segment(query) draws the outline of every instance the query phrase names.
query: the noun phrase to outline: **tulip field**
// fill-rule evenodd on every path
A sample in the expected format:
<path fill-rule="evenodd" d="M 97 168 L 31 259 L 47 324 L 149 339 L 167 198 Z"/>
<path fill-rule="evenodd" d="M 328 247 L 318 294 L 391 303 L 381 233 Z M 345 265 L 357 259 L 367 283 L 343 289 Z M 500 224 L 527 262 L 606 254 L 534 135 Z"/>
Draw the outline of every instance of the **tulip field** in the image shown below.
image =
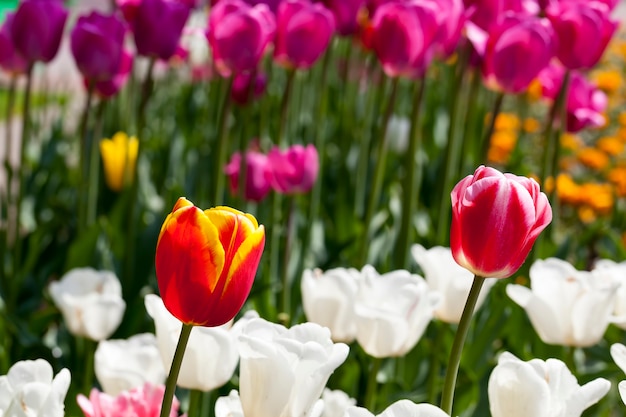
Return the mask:
<path fill-rule="evenodd" d="M 626 36 L 620 28 L 616 0 L 117 0 L 91 8 L 60 0 L 20 0 L 0 26 L 0 417 L 374 417 L 615 417 L 626 415 Z M 75 75 L 54 73 L 58 60 L 67 60 Z"/>

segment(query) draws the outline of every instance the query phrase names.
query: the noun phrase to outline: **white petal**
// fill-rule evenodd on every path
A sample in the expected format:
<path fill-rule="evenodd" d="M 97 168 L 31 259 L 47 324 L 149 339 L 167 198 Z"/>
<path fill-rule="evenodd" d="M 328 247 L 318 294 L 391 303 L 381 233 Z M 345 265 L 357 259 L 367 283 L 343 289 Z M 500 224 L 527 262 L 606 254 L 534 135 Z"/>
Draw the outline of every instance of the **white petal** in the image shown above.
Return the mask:
<path fill-rule="evenodd" d="M 241 403 L 238 392 L 232 389 L 228 396 L 223 397 L 219 397 L 216 401 L 215 406 L 215 417 L 244 417 L 243 411 Z"/>
<path fill-rule="evenodd" d="M 405 400 L 400 400 L 392 404 L 377 417 L 448 417 L 448 414 L 436 406 L 429 404 L 416 404 L 409 400 L 403 399 Z"/>
<path fill-rule="evenodd" d="M 618 385 L 618 390 L 620 394 L 620 396 L 624 404 L 626 405 L 626 381 L 620 381 Z"/>
<path fill-rule="evenodd" d="M 614 343 L 610 348 L 610 353 L 614 361 L 623 372 L 626 373 L 626 346 L 620 343 Z"/>

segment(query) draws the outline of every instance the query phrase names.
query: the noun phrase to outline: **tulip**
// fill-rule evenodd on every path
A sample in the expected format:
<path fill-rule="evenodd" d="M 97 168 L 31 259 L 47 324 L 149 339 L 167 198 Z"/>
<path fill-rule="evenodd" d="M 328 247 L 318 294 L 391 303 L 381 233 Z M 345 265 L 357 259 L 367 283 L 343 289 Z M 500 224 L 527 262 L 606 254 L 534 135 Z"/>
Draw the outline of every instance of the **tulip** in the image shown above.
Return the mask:
<path fill-rule="evenodd" d="M 120 67 L 123 53 L 123 46 L 126 29 L 121 19 L 116 15 L 105 15 L 93 10 L 89 15 L 79 17 L 79 18 L 71 33 L 71 50 L 79 70 L 84 77 L 91 82 L 111 80 L 117 73 Z"/>
<path fill-rule="evenodd" d="M 10 26 L 11 34 L 16 51 L 31 65 L 37 61 L 50 62 L 58 52 L 68 12 L 64 7 L 62 0 L 24 0 L 18 6 Z"/>
<path fill-rule="evenodd" d="M 426 0 L 426 2 L 431 4 L 436 8 L 439 21 L 439 30 L 437 34 L 434 47 L 438 56 L 444 59 L 448 57 L 455 51 L 460 40 L 462 32 L 466 22 L 466 11 L 462 0 Z"/>
<path fill-rule="evenodd" d="M 372 266 L 366 265 L 361 272 L 362 276 L 355 302 L 356 325 L 357 329 L 356 339 L 366 353 L 376 358 L 399 357 L 410 351 L 418 342 L 433 317 L 433 313 L 440 300 L 440 294 L 430 290 L 423 278 L 404 270 L 397 270 L 380 276 Z"/>
<path fill-rule="evenodd" d="M 310 144 L 305 147 L 301 145 L 294 145 L 282 152 L 278 147 L 272 148 L 268 154 L 268 163 L 271 168 L 272 175 L 273 180 L 272 184 L 274 189 L 279 192 L 287 194 L 302 193 L 308 192 L 314 184 L 317 178 L 319 167 L 318 153 L 314 145 Z"/>
<path fill-rule="evenodd" d="M 111 190 L 118 192 L 133 181 L 132 175 L 134 174 L 139 144 L 137 138 L 133 136 L 129 137 L 126 133 L 118 132 L 110 139 L 106 138 L 101 140 L 100 147 L 106 183 Z"/>
<path fill-rule="evenodd" d="M 133 57 L 131 53 L 125 50 L 124 50 L 121 57 L 120 66 L 112 79 L 96 82 L 94 86 L 95 87 L 95 91 L 101 98 L 110 98 L 116 95 L 121 90 L 128 80 L 133 64 Z"/>
<path fill-rule="evenodd" d="M 242 72 L 255 70 L 261 58 L 274 36 L 276 25 L 274 16 L 266 5 L 261 4 L 252 7 L 240 0 L 222 0 L 213 7 L 209 16 L 209 26 L 207 36 L 216 68 L 222 76 L 228 76 Z"/>
<path fill-rule="evenodd" d="M 610 10 L 607 5 L 597 1 L 576 0 L 552 2 L 546 9 L 546 14 L 553 26 L 558 40 L 557 57 L 567 69 L 590 69 L 598 62 L 617 28 L 618 22 L 610 18 Z"/>
<path fill-rule="evenodd" d="M 142 386 L 135 388 L 129 391 L 125 391 L 114 397 L 105 393 L 100 392 L 95 388 L 91 390 L 89 398 L 81 394 L 78 395 L 77 400 L 79 406 L 85 415 L 85 417 L 112 417 L 127 416 L 156 417 L 160 415 L 162 401 L 165 389 L 163 385 L 152 385 L 147 383 Z M 169 417 L 177 417 L 179 405 L 178 399 L 174 398 Z"/>
<path fill-rule="evenodd" d="M 431 61 L 434 50 L 434 45 L 439 29 L 438 21 L 436 16 L 437 8 L 431 3 L 403 2 L 392 2 L 381 5 L 377 8 L 372 20 L 371 46 L 382 65 L 384 72 L 391 77 L 403 76 L 408 77 L 417 77 L 422 76 Z"/>
<path fill-rule="evenodd" d="M 626 346 L 620 343 L 616 343 L 610 346 L 610 353 L 614 361 L 622 371 L 622 372 L 626 373 Z M 626 380 L 623 380 L 618 383 L 618 390 L 620 394 L 622 400 L 626 405 Z"/>
<path fill-rule="evenodd" d="M 195 389 L 203 391 L 209 391 L 222 386 L 230 380 L 235 370 L 239 359 L 235 335 L 225 326 L 218 327 L 198 327 L 191 334 L 185 352 L 177 385 L 184 388 Z M 181 323 L 165 307 L 161 298 L 153 294 L 145 295 L 145 304 L 147 312 L 155 322 L 157 344 L 163 366 L 169 372 L 170 368 L 181 329 Z"/>
<path fill-rule="evenodd" d="M 244 417 L 241 401 L 237 390 L 231 390 L 228 396 L 219 397 L 216 401 L 215 406 L 215 417 Z"/>
<path fill-rule="evenodd" d="M 405 399 L 395 402 L 386 408 L 382 413 L 377 415 L 377 417 L 450 417 L 443 410 L 433 405 L 424 403 L 420 404 L 416 404 L 409 400 Z M 374 417 L 373 413 L 362 407 L 351 407 L 346 410 L 345 417 Z"/>
<path fill-rule="evenodd" d="M 361 274 L 356 269 L 336 268 L 323 273 L 319 270 L 304 270 L 301 282 L 302 304 L 307 320 L 321 325 L 330 329 L 332 339 L 337 342 L 351 343 L 356 337 L 356 317 L 354 311 L 355 298 L 358 291 Z"/>
<path fill-rule="evenodd" d="M 249 104 L 253 100 L 262 96 L 265 92 L 267 84 L 267 78 L 265 74 L 254 72 L 253 74 L 245 72 L 247 73 L 239 73 L 234 77 L 231 92 L 231 97 L 234 102 L 242 106 Z"/>
<path fill-rule="evenodd" d="M 580 417 L 584 410 L 594 404 L 607 394 L 610 388 L 610 382 L 603 378 L 598 378 L 580 386 L 575 377 L 562 361 L 551 358 L 546 361 L 535 359 L 526 362 L 519 359 L 510 353 L 505 352 L 500 355 L 497 365 L 491 373 L 488 384 L 488 393 L 492 417 Z"/>
<path fill-rule="evenodd" d="M 267 417 L 294 417 L 307 415 L 321 395 L 331 374 L 347 357 L 349 349 L 346 344 L 331 342 L 329 330 L 314 323 L 306 323 L 294 326 L 288 329 L 283 326 L 259 318 L 250 320 L 243 328 L 239 340 L 240 366 L 240 397 L 244 416 Z M 258 381 L 271 381 L 271 384 L 259 384 Z"/>
<path fill-rule="evenodd" d="M 442 296 L 442 301 L 434 311 L 435 317 L 445 322 L 458 324 L 468 297 L 472 283 L 473 274 L 455 262 L 450 248 L 437 246 L 427 250 L 422 246 L 417 244 L 412 246 L 411 251 L 413 257 L 421 268 L 429 288 L 434 291 L 438 291 Z M 496 280 L 492 278 L 485 280 L 476 305 L 476 309 L 480 308 L 486 297 L 491 287 L 495 284 Z"/>
<path fill-rule="evenodd" d="M 0 413 L 7 417 L 14 416 L 31 416 L 64 417 L 64 400 L 70 385 L 70 370 L 63 368 L 53 379 L 53 370 L 51 365 L 43 359 L 20 361 L 11 366 L 7 374 L 0 376 Z"/>
<path fill-rule="evenodd" d="M 311 3 L 307 0 L 285 0 L 279 5 L 276 22 L 276 34 L 274 54 L 275 60 L 285 67 L 303 69 L 310 68 L 318 59 L 328 46 L 335 29 L 334 17 L 330 11 L 320 3 Z"/>
<path fill-rule="evenodd" d="M 353 35 L 358 31 L 359 27 L 358 16 L 365 6 L 366 0 L 321 0 L 324 4 L 333 14 L 337 32 L 343 36 Z"/>
<path fill-rule="evenodd" d="M 264 199 L 272 188 L 272 172 L 266 155 L 253 150 L 248 150 L 245 154 L 245 161 L 246 165 L 245 170 L 246 175 L 244 196 L 247 200 L 260 201 Z M 238 152 L 233 155 L 231 159 L 224 169 L 225 174 L 229 177 L 230 189 L 232 194 L 236 196 L 239 192 L 239 174 L 241 166 L 241 156 Z"/>
<path fill-rule="evenodd" d="M 500 20 L 498 24 L 493 25 L 488 38 L 483 59 L 482 73 L 487 85 L 497 90 L 502 90 L 508 93 L 519 93 L 527 89 L 532 80 L 536 78 L 540 71 L 547 67 L 554 54 L 554 35 L 548 20 L 534 17 L 520 17 L 516 15 L 507 15 Z"/>
<path fill-rule="evenodd" d="M 519 305 L 525 309 L 536 332 L 544 343 L 569 346 L 586 347 L 597 344 L 602 338 L 611 320 L 619 285 L 610 274 L 600 269 L 589 272 L 576 270 L 571 264 L 556 258 L 535 261 L 530 269 L 531 289 L 518 285 L 508 285 L 506 289 L 507 295 Z"/>
<path fill-rule="evenodd" d="M 332 390 L 325 388 L 322 394 L 323 408 L 321 417 L 344 417 L 345 413 L 348 408 L 356 405 L 356 399 L 349 397 L 349 395 L 343 391 L 339 390 Z"/>
<path fill-rule="evenodd" d="M 116 5 L 121 12 L 125 20 L 130 23 L 134 20 L 137 13 L 137 11 L 142 0 L 116 0 Z"/>
<path fill-rule="evenodd" d="M 184 27 L 190 13 L 190 7 L 182 2 L 175 0 L 142 0 L 137 7 L 133 19 L 129 22 L 133 32 L 137 53 L 141 55 L 160 59 L 166 61 L 170 59 L 176 51 Z"/>
<path fill-rule="evenodd" d="M 49 286 L 50 294 L 56 306 L 60 309 L 67 327 L 72 334 L 79 336 L 83 336 L 96 341 L 107 339 L 117 328 L 121 322 L 126 306 L 122 297 L 121 284 L 113 272 L 107 271 L 97 271 L 91 268 L 75 268 L 66 273 L 59 281 L 52 282 Z"/>
<path fill-rule="evenodd" d="M 532 179 L 511 174 L 503 174 L 494 168 L 479 166 L 473 175 L 467 176 L 456 185 L 451 193 L 452 207 L 451 243 L 452 253 L 456 262 L 476 275 L 484 277 L 505 278 L 510 276 L 520 268 L 539 234 L 552 220 L 552 212 L 546 195 L 540 191 L 538 183 Z"/>
<path fill-rule="evenodd" d="M 253 216 L 228 207 L 216 207 L 203 211 L 181 196 L 163 223 L 156 248 L 156 272 L 159 289 L 166 307 L 173 315 L 185 324 L 205 326 L 219 326 L 229 321 L 238 313 L 249 294 L 263 250 L 265 239 L 264 227 L 259 225 Z"/>
<path fill-rule="evenodd" d="M 7 72 L 14 74 L 24 74 L 28 69 L 28 62 L 16 51 L 11 29 L 12 22 L 15 14 L 11 12 L 6 14 L 4 22 L 0 28 L 0 67 Z"/>
<path fill-rule="evenodd" d="M 615 282 L 620 283 L 615 300 L 615 307 L 613 311 L 612 323 L 621 328 L 626 330 L 626 262 L 617 263 L 614 261 L 607 259 L 601 259 L 596 262 L 593 271 L 597 271 L 602 274 L 609 274 Z"/>
<path fill-rule="evenodd" d="M 150 333 L 141 333 L 124 340 L 106 340 L 100 341 L 95 352 L 94 367 L 96 377 L 105 394 L 116 396 L 125 391 L 140 387 L 146 383 L 156 385 L 163 384 L 166 376 L 164 368 L 161 362 L 156 337 Z"/>

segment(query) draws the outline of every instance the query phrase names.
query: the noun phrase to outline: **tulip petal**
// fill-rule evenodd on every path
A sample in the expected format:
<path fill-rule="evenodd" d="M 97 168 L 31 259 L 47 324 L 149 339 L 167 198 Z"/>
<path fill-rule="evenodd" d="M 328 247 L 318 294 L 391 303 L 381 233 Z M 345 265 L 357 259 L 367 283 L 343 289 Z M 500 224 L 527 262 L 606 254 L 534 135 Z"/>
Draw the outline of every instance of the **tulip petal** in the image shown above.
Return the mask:
<path fill-rule="evenodd" d="M 620 343 L 614 343 L 610 348 L 610 353 L 614 361 L 622 371 L 626 373 L 626 346 Z"/>

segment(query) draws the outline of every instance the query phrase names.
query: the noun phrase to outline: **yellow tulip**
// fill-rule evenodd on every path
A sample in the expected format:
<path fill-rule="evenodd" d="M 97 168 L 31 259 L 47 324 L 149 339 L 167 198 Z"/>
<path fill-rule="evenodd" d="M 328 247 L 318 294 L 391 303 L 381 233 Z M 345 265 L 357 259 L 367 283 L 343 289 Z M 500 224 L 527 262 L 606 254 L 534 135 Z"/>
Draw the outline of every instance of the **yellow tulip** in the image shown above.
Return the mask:
<path fill-rule="evenodd" d="M 133 181 L 133 177 L 138 151 L 138 141 L 136 137 L 129 137 L 126 133 L 118 132 L 111 139 L 107 138 L 101 140 L 100 145 L 100 150 L 102 158 L 105 175 L 106 184 L 112 190 L 118 192 Z"/>

